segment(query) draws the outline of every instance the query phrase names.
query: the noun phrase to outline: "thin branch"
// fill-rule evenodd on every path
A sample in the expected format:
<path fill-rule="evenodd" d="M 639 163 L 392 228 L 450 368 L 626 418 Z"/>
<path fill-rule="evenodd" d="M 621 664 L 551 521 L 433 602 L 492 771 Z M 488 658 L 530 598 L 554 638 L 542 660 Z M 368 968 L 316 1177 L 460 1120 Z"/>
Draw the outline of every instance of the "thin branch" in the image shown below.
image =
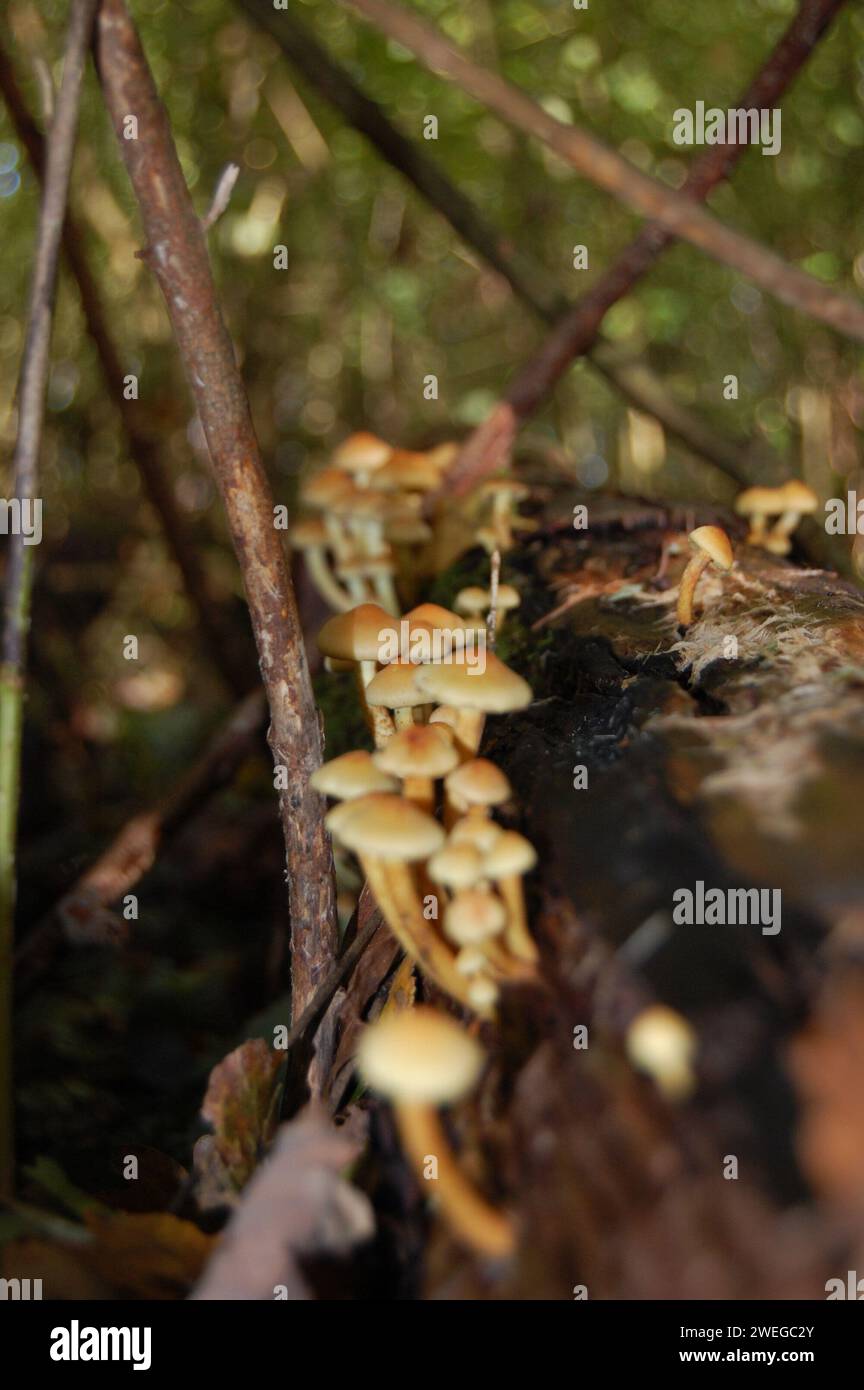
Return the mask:
<path fill-rule="evenodd" d="M 864 341 L 864 305 L 797 269 L 756 241 L 731 229 L 693 202 L 689 196 L 666 188 L 589 134 L 576 127 L 558 121 L 523 92 L 497 75 L 476 66 L 430 25 L 385 0 L 342 0 L 387 36 L 410 50 L 426 68 L 453 81 L 460 89 L 518 129 L 541 140 L 547 147 L 618 201 L 660 225 L 673 236 L 686 241 L 752 281 L 780 301 L 858 341 Z"/>
<path fill-rule="evenodd" d="M 211 660 L 230 689 L 238 695 L 249 689 L 255 679 L 250 652 L 237 648 L 236 639 L 212 595 L 189 528 L 177 505 L 173 489 L 145 422 L 141 402 L 126 398 L 125 373 L 107 325 L 99 293 L 84 252 L 84 238 L 72 212 L 68 208 L 63 233 L 63 250 L 69 267 L 76 281 L 88 332 L 94 344 L 110 398 L 119 413 L 130 456 L 137 466 L 152 507 L 160 520 L 167 546 L 177 566 L 204 637 Z M 44 140 L 23 97 L 10 60 L 0 44 L 0 91 L 17 133 L 41 182 L 44 177 L 45 152 Z"/>
<path fill-rule="evenodd" d="M 186 825 L 215 794 L 228 785 L 266 727 L 267 708 L 263 690 L 255 690 L 237 706 L 189 770 L 163 798 L 128 821 L 99 856 L 64 893 L 52 910 L 26 934 L 16 954 L 16 987 L 20 994 L 43 972 L 64 940 L 72 945 L 118 944 L 125 939 L 126 923 L 111 909 L 124 895 L 132 891 L 151 868 L 164 842 Z"/>
<path fill-rule="evenodd" d="M 590 345 L 596 337 L 596 314 L 587 317 L 581 299 L 571 309 L 548 272 L 488 221 L 427 153 L 396 128 L 380 106 L 368 96 L 289 11 L 275 12 L 268 0 L 239 0 L 240 5 L 279 45 L 300 76 L 334 106 L 352 126 L 442 214 L 462 239 L 505 277 L 518 297 L 547 323 L 564 326 L 572 357 L 583 353 L 627 400 L 662 423 L 667 433 L 737 481 L 781 479 L 787 472 L 781 460 L 763 447 L 757 451 L 719 433 L 702 418 L 675 400 L 643 360 L 621 365 L 615 352 L 600 344 Z M 745 106 L 774 105 L 792 80 L 844 0 L 806 0 L 740 103 Z M 703 196 L 736 163 L 745 146 L 712 147 L 694 163 L 686 186 L 694 197 Z M 646 228 L 638 240 L 642 254 L 649 253 L 643 269 L 672 239 L 660 228 Z M 571 364 L 565 353 L 561 358 L 562 372 Z M 590 334 L 586 335 L 586 317 L 590 319 Z"/>
<path fill-rule="evenodd" d="M 97 64 L 104 95 L 138 203 L 148 243 L 146 257 L 162 289 L 189 383 L 196 400 L 244 580 L 271 716 L 270 743 L 276 765 L 286 769 L 287 786 L 280 793 L 280 809 L 286 848 L 291 914 L 293 1009 L 298 1017 L 336 956 L 337 936 L 332 858 L 324 823 L 324 800 L 308 786 L 310 775 L 321 762 L 322 742 L 291 579 L 274 521 L 274 505 L 233 349 L 218 306 L 202 227 L 189 197 L 167 119 L 134 26 L 122 0 L 103 0 L 97 24 Z M 129 115 L 137 117 L 137 139 L 124 139 L 124 122 Z"/>
<path fill-rule="evenodd" d="M 576 357 L 586 354 L 595 344 L 605 313 L 634 287 L 673 239 L 662 227 L 648 225 L 560 321 L 509 386 L 502 400 L 467 440 L 448 477 L 448 490 L 457 496 L 471 490 L 483 476 L 506 466 L 519 425 L 538 409 Z M 778 102 L 842 6 L 845 0 L 803 0 L 798 13 L 740 100 L 738 107 L 769 108 Z M 687 196 L 702 199 L 730 172 L 746 148 L 738 145 L 715 146 L 695 161 L 684 186 Z M 705 432 L 693 432 L 690 421 L 680 419 L 674 432 L 690 446 L 699 449 Z M 722 452 L 705 455 L 724 468 Z M 761 462 L 748 480 L 762 473 Z M 726 470 L 738 477 L 733 467 Z"/>
<path fill-rule="evenodd" d="M 33 276 L 18 393 L 18 434 L 13 460 L 14 496 L 23 507 L 25 500 L 35 507 L 39 483 L 39 467 L 57 267 L 78 119 L 81 83 L 97 0 L 76 0 L 71 9 L 65 48 L 63 78 L 48 142 L 45 187 L 40 207 Z M 20 787 L 22 712 L 33 571 L 32 548 L 22 526 L 11 535 L 6 576 L 0 676 L 0 992 L 0 1198 L 11 1195 L 14 1181 L 13 1119 L 11 1090 L 11 982 L 16 880 L 15 854 Z"/>

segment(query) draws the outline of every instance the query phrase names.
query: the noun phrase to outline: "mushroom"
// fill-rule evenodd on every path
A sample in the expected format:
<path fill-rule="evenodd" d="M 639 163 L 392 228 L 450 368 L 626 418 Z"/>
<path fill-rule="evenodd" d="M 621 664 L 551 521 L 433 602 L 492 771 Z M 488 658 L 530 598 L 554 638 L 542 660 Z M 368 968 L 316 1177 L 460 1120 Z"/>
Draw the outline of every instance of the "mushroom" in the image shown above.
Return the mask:
<path fill-rule="evenodd" d="M 367 486 L 371 475 L 386 464 L 394 452 L 391 446 L 372 433 L 365 431 L 360 431 L 348 436 L 336 450 L 332 459 L 333 464 L 339 469 L 352 475 L 360 487 Z"/>
<path fill-rule="evenodd" d="M 532 694 L 529 684 L 490 652 L 484 652 L 484 667 L 461 664 L 431 664 L 418 669 L 418 685 L 427 698 L 455 707 L 458 711 L 455 733 L 457 741 L 465 753 L 472 756 L 476 753 L 482 734 L 486 713 L 502 713 L 525 707 L 531 702 Z"/>
<path fill-rule="evenodd" d="M 722 570 L 730 570 L 734 557 L 731 544 L 725 531 L 716 526 L 700 526 L 690 533 L 689 541 L 695 552 L 690 559 L 681 578 L 677 604 L 677 620 L 680 627 L 687 627 L 693 622 L 693 597 L 699 578 L 706 567 L 711 564 Z"/>
<path fill-rule="evenodd" d="M 484 1065 L 483 1050 L 451 1019 L 425 1006 L 390 1014 L 365 1029 L 358 1048 L 358 1067 L 365 1081 L 393 1102 L 398 1130 L 409 1160 L 418 1178 L 425 1175 L 430 1157 L 437 1159 L 437 1193 L 441 1213 L 456 1235 L 482 1254 L 501 1258 L 512 1254 L 515 1236 L 509 1219 L 489 1205 L 464 1176 L 452 1152 L 436 1108 L 459 1100 L 475 1086 Z"/>
<path fill-rule="evenodd" d="M 697 1045 L 696 1035 L 688 1021 L 671 1008 L 660 1004 L 647 1007 L 631 1022 L 626 1035 L 626 1049 L 629 1059 L 636 1067 L 650 1075 L 660 1090 L 671 1100 L 687 1099 L 696 1085 L 693 1064 Z"/>
<path fill-rule="evenodd" d="M 458 765 L 458 754 L 446 726 L 437 726 L 412 724 L 399 730 L 388 742 L 384 748 L 374 754 L 374 763 L 382 772 L 402 779 L 404 795 L 416 805 L 430 813 L 434 808 L 434 780 L 444 776 Z"/>
<path fill-rule="evenodd" d="M 499 939 L 507 926 L 507 913 L 504 904 L 486 887 L 475 887 L 458 892 L 445 909 L 443 928 L 445 936 L 460 948 L 475 947 L 481 950 L 486 958 L 486 968 L 503 977 L 511 976 L 510 959 Z M 481 1002 L 469 994 L 469 1000 L 476 1009 Z"/>
<path fill-rule="evenodd" d="M 472 887 L 483 877 L 483 859 L 477 848 L 469 842 L 455 843 L 451 839 L 428 860 L 427 869 L 430 878 L 433 882 L 443 884 L 445 888 L 453 892 Z"/>
<path fill-rule="evenodd" d="M 460 845 L 471 844 L 481 855 L 486 855 L 503 832 L 500 826 L 490 819 L 483 817 L 473 817 L 469 815 L 463 817 L 455 823 L 449 835 L 448 844 Z"/>
<path fill-rule="evenodd" d="M 511 549 L 513 544 L 513 529 L 512 522 L 515 504 L 529 496 L 529 488 L 512 478 L 503 477 L 490 480 L 482 485 L 481 492 L 484 497 L 492 499 L 491 526 L 487 529 L 491 531 L 495 540 L 494 548 L 504 551 Z"/>
<path fill-rule="evenodd" d="M 533 869 L 538 861 L 535 849 L 525 837 L 514 831 L 503 830 L 483 858 L 483 873 L 495 883 L 507 908 L 507 921 L 504 938 L 510 952 L 519 959 L 535 965 L 539 957 L 536 945 L 528 930 L 522 882 L 522 876 Z"/>
<path fill-rule="evenodd" d="M 748 544 L 762 547 L 764 543 L 768 518 L 778 515 L 782 510 L 782 504 L 779 499 L 780 488 L 754 486 L 746 489 L 737 496 L 735 502 L 735 513 L 749 519 L 750 530 L 746 539 Z"/>
<path fill-rule="evenodd" d="M 310 776 L 310 785 L 325 795 L 345 801 L 374 792 L 397 792 L 399 785 L 397 779 L 379 767 L 368 752 L 355 749 L 325 763 Z"/>
<path fill-rule="evenodd" d="M 393 733 L 393 723 L 385 709 L 370 707 L 367 697 L 367 687 L 375 675 L 378 660 L 386 634 L 393 631 L 394 617 L 376 603 L 363 603 L 346 612 L 333 616 L 322 627 L 317 638 L 319 648 L 324 656 L 337 660 L 357 663 L 359 694 L 377 747 L 381 747 Z"/>
<path fill-rule="evenodd" d="M 411 866 L 424 860 L 441 846 L 445 834 L 438 822 L 403 797 L 386 793 L 373 793 L 339 805 L 328 813 L 325 824 L 338 841 L 356 854 L 372 891 L 391 929 L 405 951 L 415 959 L 434 982 L 461 1002 L 469 1003 L 465 979 L 456 969 L 454 954 L 423 914 L 422 905 Z"/>
<path fill-rule="evenodd" d="M 446 776 L 445 786 L 450 803 L 458 812 L 463 813 L 473 808 L 481 808 L 484 815 L 489 807 L 499 805 L 508 800 L 513 791 L 506 776 L 494 763 L 484 758 L 474 758 L 456 767 Z"/>
<path fill-rule="evenodd" d="M 803 515 L 812 513 L 817 509 L 818 499 L 810 487 L 798 480 L 792 479 L 780 489 L 780 498 L 782 505 L 782 514 L 769 535 L 772 540 L 786 542 L 786 552 L 776 553 L 787 553 L 790 547 L 790 538 Z"/>
<path fill-rule="evenodd" d="M 395 722 L 397 730 L 414 726 L 413 709 L 426 703 L 428 697 L 419 688 L 417 674 L 421 667 L 408 661 L 395 661 L 384 667 L 370 682 L 366 690 L 367 701 L 373 710 L 384 708 L 395 711 Z"/>

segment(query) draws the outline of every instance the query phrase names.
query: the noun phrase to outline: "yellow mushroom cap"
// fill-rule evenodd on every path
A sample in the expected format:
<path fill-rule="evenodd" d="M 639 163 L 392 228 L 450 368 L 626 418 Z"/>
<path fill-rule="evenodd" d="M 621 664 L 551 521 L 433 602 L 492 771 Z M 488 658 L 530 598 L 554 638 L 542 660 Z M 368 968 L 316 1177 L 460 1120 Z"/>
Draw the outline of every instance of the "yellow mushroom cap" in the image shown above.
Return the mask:
<path fill-rule="evenodd" d="M 328 814 L 326 824 L 345 847 L 361 855 L 409 863 L 424 859 L 440 848 L 444 840 L 444 831 L 438 822 L 403 797 L 386 793 L 373 793 L 344 803 Z"/>
<path fill-rule="evenodd" d="M 483 874 L 483 858 L 475 846 L 467 842 L 455 844 L 451 841 L 446 844 L 430 858 L 427 867 L 430 878 L 435 882 L 456 890 L 473 886 Z"/>
<path fill-rule="evenodd" d="M 459 613 L 470 614 L 479 614 L 489 608 L 491 596 L 489 591 L 479 586 L 473 585 L 460 590 L 455 599 L 455 606 Z"/>
<path fill-rule="evenodd" d="M 460 615 L 438 604 L 430 602 L 424 602 L 410 610 L 405 616 L 410 620 L 423 622 L 435 629 L 450 629 L 459 630 L 464 627 L 464 622 Z"/>
<path fill-rule="evenodd" d="M 499 805 L 511 796 L 511 787 L 505 775 L 494 763 L 484 758 L 475 758 L 456 767 L 446 778 L 445 784 L 449 793 L 459 801 L 471 805 L 486 806 Z"/>
<path fill-rule="evenodd" d="M 374 764 L 385 773 L 401 778 L 411 777 L 442 778 L 458 764 L 459 756 L 446 726 L 414 725 L 398 731 L 390 738 L 385 746 L 373 755 Z"/>
<path fill-rule="evenodd" d="M 781 487 L 780 491 L 782 498 L 782 511 L 793 511 L 803 515 L 815 511 L 818 505 L 818 498 L 811 488 L 800 480 L 792 479 Z"/>
<path fill-rule="evenodd" d="M 348 495 L 353 494 L 355 490 L 351 481 L 343 472 L 334 468 L 327 468 L 319 471 L 306 481 L 301 489 L 301 497 L 308 506 L 321 509 L 326 509 L 332 506 L 334 502 Z"/>
<path fill-rule="evenodd" d="M 326 656 L 351 661 L 377 660 L 382 641 L 381 632 L 392 632 L 395 620 L 392 615 L 379 605 L 372 603 L 363 603 L 344 613 L 333 615 L 322 627 L 317 638 L 320 651 Z"/>
<path fill-rule="evenodd" d="M 487 854 L 503 832 L 500 826 L 484 815 L 468 814 L 457 821 L 450 833 L 449 842 L 455 845 L 470 844 L 475 847 L 482 856 Z"/>
<path fill-rule="evenodd" d="M 504 830 L 496 839 L 483 860 L 483 870 L 490 878 L 499 879 L 530 872 L 536 865 L 537 861 L 536 850 L 526 838 L 517 832 Z"/>
<path fill-rule="evenodd" d="M 782 495 L 782 488 L 754 486 L 744 490 L 736 498 L 734 506 L 736 513 L 743 516 L 756 515 L 770 516 L 778 513 L 783 510 Z"/>
<path fill-rule="evenodd" d="M 427 455 L 410 451 L 397 450 L 391 457 L 374 475 L 370 482 L 372 489 L 384 491 L 428 492 L 437 487 L 440 481 L 440 471 Z"/>
<path fill-rule="evenodd" d="M 694 1088 L 693 1062 L 696 1049 L 696 1035 L 687 1020 L 667 1006 L 653 1005 L 642 1011 L 629 1026 L 626 1037 L 626 1051 L 633 1064 L 650 1075 L 661 1090 L 671 1099 L 684 1099 Z"/>
<path fill-rule="evenodd" d="M 722 528 L 711 526 L 700 526 L 690 533 L 689 539 L 692 546 L 707 555 L 713 564 L 724 570 L 730 569 L 734 560 L 733 550 L 728 536 Z"/>
<path fill-rule="evenodd" d="M 527 682 L 490 652 L 485 652 L 485 668 L 462 663 L 429 665 L 419 668 L 418 680 L 422 691 L 431 699 L 460 708 L 469 708 L 494 713 L 507 712 L 527 706 L 532 698 L 531 689 Z"/>
<path fill-rule="evenodd" d="M 438 724 L 442 724 L 453 729 L 457 726 L 459 717 L 458 712 L 454 707 L 447 705 L 441 705 L 433 711 L 429 718 L 430 725 Z"/>
<path fill-rule="evenodd" d="M 469 1092 L 478 1080 L 484 1064 L 484 1054 L 478 1044 L 452 1019 L 428 1007 L 419 1006 L 408 1010 L 388 1013 L 364 1030 L 358 1047 L 357 1062 L 361 1074 L 370 1086 L 396 1102 L 437 1106 L 454 1102 Z"/>
<path fill-rule="evenodd" d="M 398 790 L 398 783 L 395 777 L 389 775 L 377 765 L 369 753 L 362 750 L 353 750 L 323 764 L 310 776 L 310 785 L 323 794 L 344 800 L 348 800 L 374 792 L 394 792 Z"/>
<path fill-rule="evenodd" d="M 375 435 L 366 431 L 360 431 L 348 436 L 337 449 L 333 456 L 333 462 L 338 468 L 350 473 L 361 473 L 376 470 L 384 465 L 393 453 L 392 447 Z"/>
<path fill-rule="evenodd" d="M 322 521 L 316 518 L 304 518 L 299 520 L 294 524 L 289 532 L 289 543 L 295 550 L 303 550 L 317 548 L 328 544 L 327 532 Z"/>
<path fill-rule="evenodd" d="M 512 586 L 508 584 L 499 584 L 496 599 L 496 605 L 499 611 L 509 611 L 513 610 L 521 605 L 521 596 L 518 591 Z"/>
<path fill-rule="evenodd" d="M 498 935 L 506 927 L 507 915 L 503 902 L 487 890 L 479 889 L 468 889 L 459 893 L 446 907 L 444 919 L 444 933 L 459 946 L 474 945 Z"/>
<path fill-rule="evenodd" d="M 427 697 L 420 689 L 417 682 L 417 673 L 425 668 L 406 661 L 391 662 L 375 675 L 366 688 L 366 698 L 369 706 L 382 706 L 389 709 L 412 708 L 427 702 Z"/>
<path fill-rule="evenodd" d="M 500 994 L 497 984 L 487 976 L 480 975 L 471 981 L 468 988 L 468 1001 L 475 1009 L 488 1009 L 496 1003 Z"/>
<path fill-rule="evenodd" d="M 480 490 L 482 495 L 509 501 L 518 501 L 529 497 L 530 490 L 526 485 L 511 477 L 499 477 L 490 479 L 482 484 Z"/>

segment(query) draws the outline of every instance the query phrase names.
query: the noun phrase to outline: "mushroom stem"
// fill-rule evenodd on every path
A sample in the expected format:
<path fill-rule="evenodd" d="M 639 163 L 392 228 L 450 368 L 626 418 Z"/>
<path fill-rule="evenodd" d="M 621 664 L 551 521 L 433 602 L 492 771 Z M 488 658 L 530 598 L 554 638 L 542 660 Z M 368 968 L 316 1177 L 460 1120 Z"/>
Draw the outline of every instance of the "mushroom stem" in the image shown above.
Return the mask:
<path fill-rule="evenodd" d="M 370 706 L 366 697 L 366 687 L 377 672 L 376 662 L 369 660 L 364 660 L 357 665 L 357 686 L 367 725 L 372 731 L 376 748 L 384 747 L 394 732 L 394 726 L 389 713 L 383 706 Z"/>
<path fill-rule="evenodd" d="M 378 861 L 362 859 L 361 863 L 369 878 L 370 884 L 393 932 L 404 948 L 418 963 L 428 976 L 447 993 L 473 1011 L 487 1018 L 495 1017 L 493 1011 L 474 1008 L 468 999 L 467 980 L 455 967 L 455 953 L 423 915 L 423 910 L 410 867 L 399 860 Z M 376 884 L 381 876 L 384 881 L 382 885 L 384 900 L 380 898 Z"/>
<path fill-rule="evenodd" d="M 771 536 L 777 538 L 789 538 L 795 530 L 801 518 L 801 513 L 794 510 L 786 510 L 774 524 L 770 532 Z"/>
<path fill-rule="evenodd" d="M 455 1233 L 474 1249 L 487 1256 L 503 1258 L 512 1254 L 515 1243 L 514 1230 L 508 1218 L 487 1203 L 466 1178 L 456 1162 L 437 1112 L 427 1105 L 399 1101 L 394 1108 L 402 1143 L 414 1170 L 422 1179 L 428 1159 L 433 1156 L 437 1161 L 437 1197 L 441 1212 Z"/>
<path fill-rule="evenodd" d="M 392 574 L 386 573 L 376 573 L 373 577 L 372 582 L 377 602 L 395 617 L 400 617 L 401 609 Z"/>
<path fill-rule="evenodd" d="M 431 777 L 419 776 L 406 776 L 403 780 L 403 793 L 405 797 L 423 810 L 430 814 L 434 813 L 435 796 L 434 791 L 434 781 Z"/>
<path fill-rule="evenodd" d="M 415 722 L 412 708 L 410 706 L 397 708 L 394 712 L 396 730 L 400 730 L 411 727 Z"/>
<path fill-rule="evenodd" d="M 318 547 L 310 547 L 305 550 L 304 555 L 310 578 L 321 596 L 335 611 L 348 611 L 353 605 L 354 601 L 348 592 L 342 589 L 328 565 L 324 550 Z"/>
<path fill-rule="evenodd" d="M 504 939 L 510 952 L 520 960 L 536 964 L 539 958 L 537 947 L 528 930 L 521 874 L 504 877 L 497 881 L 496 885 L 507 908 L 508 918 L 504 933 Z"/>
<path fill-rule="evenodd" d="M 454 727 L 454 738 L 464 762 L 475 757 L 480 745 L 485 724 L 485 715 L 482 710 L 467 708 L 460 708 L 457 713 L 456 721 Z"/>
<path fill-rule="evenodd" d="M 698 581 L 710 561 L 709 555 L 700 552 L 693 555 L 690 559 L 681 578 L 677 603 L 677 619 L 679 626 L 687 627 L 693 622 L 693 598 Z"/>

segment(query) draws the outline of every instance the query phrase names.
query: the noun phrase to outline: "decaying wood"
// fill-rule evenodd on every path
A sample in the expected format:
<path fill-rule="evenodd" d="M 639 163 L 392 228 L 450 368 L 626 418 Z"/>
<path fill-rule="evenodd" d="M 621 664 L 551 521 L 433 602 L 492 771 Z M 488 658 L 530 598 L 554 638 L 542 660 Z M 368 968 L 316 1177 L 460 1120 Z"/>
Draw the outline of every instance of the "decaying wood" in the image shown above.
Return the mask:
<path fill-rule="evenodd" d="M 299 1016 L 336 954 L 337 936 L 331 850 L 323 824 L 324 800 L 308 787 L 309 778 L 322 759 L 322 742 L 291 579 L 274 521 L 273 501 L 231 342 L 219 311 L 201 222 L 192 205 L 173 142 L 170 127 L 134 27 L 122 0 L 104 0 L 97 23 L 97 60 L 103 91 L 139 206 L 148 244 L 144 254 L 163 292 L 182 360 L 199 412 L 243 576 L 271 718 L 270 741 L 275 763 L 287 769 L 287 785 L 279 795 L 286 851 L 291 917 L 292 971 L 295 1016 Z M 125 139 L 124 123 L 131 115 L 138 121 L 137 138 Z"/>
<path fill-rule="evenodd" d="M 554 500 L 540 532 L 507 561 L 523 596 L 522 620 L 534 631 L 508 657 L 532 679 L 536 701 L 525 711 L 489 721 L 484 751 L 507 771 L 516 793 L 510 816 L 536 843 L 541 861 L 531 896 L 532 922 L 542 950 L 542 990 L 513 993 L 505 1003 L 500 1028 L 483 1030 L 492 1058 L 483 1091 L 453 1117 L 464 1160 L 494 1200 L 513 1211 L 523 1238 L 511 1267 L 491 1271 L 470 1258 L 433 1221 L 424 1289 L 429 1297 L 568 1299 L 584 1284 L 589 1298 L 825 1298 L 825 1281 L 850 1259 L 861 1213 L 840 1227 L 807 1185 L 823 1168 L 835 1175 L 843 1155 L 824 1156 L 822 1110 L 814 1104 L 806 1126 L 794 1092 L 788 1052 L 808 1012 L 821 1004 L 821 981 L 835 941 L 863 943 L 859 805 L 864 794 L 864 599 L 839 578 L 747 548 L 733 518 L 700 512 L 687 516 L 610 498 L 589 500 L 591 529 L 572 530 L 573 495 Z M 623 1041 L 632 1018 L 656 1000 L 686 1016 L 698 1035 L 698 1092 L 691 1102 L 672 1107 L 627 1062 Z M 782 930 L 771 936 L 755 925 L 676 925 L 672 894 L 699 881 L 710 887 L 780 889 Z M 738 559 L 731 573 L 703 576 L 695 623 L 682 638 L 673 611 L 689 525 L 720 520 L 736 538 Z M 419 1208 L 405 1196 L 402 1160 L 379 1145 L 383 1188 L 423 1247 Z M 811 1060 L 805 1071 L 811 1096 L 821 1067 Z M 588 1048 L 573 1047 L 578 1025 L 588 1028 Z M 729 1155 L 739 1162 L 736 1182 L 723 1175 Z M 664 546 L 670 556 L 666 577 L 656 578 Z M 842 1177 L 863 1202 L 847 1161 Z M 579 767 L 587 771 L 587 788 L 573 786 Z M 864 1124 L 854 1143 L 864 1153 Z"/>

